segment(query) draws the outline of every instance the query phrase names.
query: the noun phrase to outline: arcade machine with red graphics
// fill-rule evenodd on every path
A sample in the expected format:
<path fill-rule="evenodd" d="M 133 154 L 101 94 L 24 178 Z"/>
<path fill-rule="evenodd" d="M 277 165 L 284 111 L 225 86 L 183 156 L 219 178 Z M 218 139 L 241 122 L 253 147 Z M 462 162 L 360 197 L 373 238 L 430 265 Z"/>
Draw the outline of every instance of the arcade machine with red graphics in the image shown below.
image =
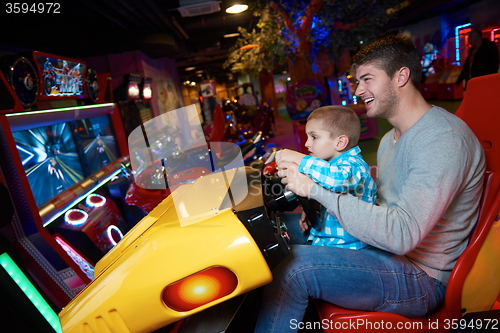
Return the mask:
<path fill-rule="evenodd" d="M 137 74 L 131 73 L 124 76 L 122 83 L 114 90 L 114 99 L 119 107 L 127 136 L 136 128 L 147 121 L 153 118 L 153 115 L 150 103 L 152 96 L 152 80 L 149 78 L 142 78 Z"/>
<path fill-rule="evenodd" d="M 0 125 L 0 165 L 2 174 L 13 201 L 16 213 L 7 229 L 11 241 L 22 256 L 26 269 L 56 305 L 62 307 L 93 279 L 94 264 L 117 243 L 134 223 L 112 195 L 113 184 L 123 176 L 129 163 L 126 138 L 118 108 L 112 101 L 112 93 L 109 74 L 98 74 L 87 67 L 84 61 L 33 51 L 28 54 L 8 56 L 2 59 L 2 71 L 0 75 Z"/>
<path fill-rule="evenodd" d="M 495 43 L 500 52 L 500 26 L 490 26 L 483 29 L 482 28 L 483 37 Z"/>
<path fill-rule="evenodd" d="M 492 27 L 486 28 L 482 31 L 489 33 L 489 39 L 497 44 L 497 48 L 499 46 L 500 40 L 500 26 L 496 26 Z"/>

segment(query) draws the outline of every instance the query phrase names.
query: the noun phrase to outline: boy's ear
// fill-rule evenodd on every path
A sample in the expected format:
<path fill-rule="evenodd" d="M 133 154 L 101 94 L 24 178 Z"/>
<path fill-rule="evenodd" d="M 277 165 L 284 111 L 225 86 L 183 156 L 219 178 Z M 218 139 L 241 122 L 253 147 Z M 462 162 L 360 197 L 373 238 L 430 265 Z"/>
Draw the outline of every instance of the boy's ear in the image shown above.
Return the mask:
<path fill-rule="evenodd" d="M 337 139 L 337 145 L 336 143 L 335 149 L 339 152 L 345 150 L 349 143 L 349 139 L 348 136 L 344 135 L 340 135 Z"/>

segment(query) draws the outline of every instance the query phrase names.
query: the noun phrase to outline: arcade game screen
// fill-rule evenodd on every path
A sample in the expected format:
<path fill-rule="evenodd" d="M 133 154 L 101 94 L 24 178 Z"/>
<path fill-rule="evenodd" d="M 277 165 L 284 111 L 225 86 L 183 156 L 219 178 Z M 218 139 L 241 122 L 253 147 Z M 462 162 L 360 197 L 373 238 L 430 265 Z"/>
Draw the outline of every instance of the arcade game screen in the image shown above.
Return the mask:
<path fill-rule="evenodd" d="M 37 205 L 39 206 L 64 190 L 79 182 L 84 178 L 83 171 L 76 145 L 71 132 L 70 126 L 66 123 L 58 124 L 15 132 L 13 134 L 19 154 Z"/>
<path fill-rule="evenodd" d="M 85 170 L 87 176 L 99 170 L 117 159 L 118 155 L 118 150 L 115 138 L 112 131 L 109 117 L 106 115 L 74 121 L 73 124 L 75 136 L 78 148 L 82 153 L 82 157 Z"/>

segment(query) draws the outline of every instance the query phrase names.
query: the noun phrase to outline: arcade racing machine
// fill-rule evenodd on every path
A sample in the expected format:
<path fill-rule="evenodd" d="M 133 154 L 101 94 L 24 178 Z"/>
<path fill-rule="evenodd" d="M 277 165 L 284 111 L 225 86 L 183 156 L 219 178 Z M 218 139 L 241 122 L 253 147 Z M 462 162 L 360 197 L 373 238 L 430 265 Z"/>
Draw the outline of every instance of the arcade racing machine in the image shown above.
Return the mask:
<path fill-rule="evenodd" d="M 136 182 L 136 186 L 151 188 L 169 188 L 172 192 L 145 217 L 114 247 L 95 265 L 95 279 L 70 302 L 59 314 L 63 332 L 152 332 L 172 323 L 271 282 L 271 270 L 289 253 L 286 230 L 275 211 L 291 211 L 297 207 L 298 201 L 292 193 L 286 190 L 275 175 L 264 175 L 260 169 L 244 166 L 242 152 L 236 144 L 228 142 L 206 143 L 195 105 L 158 116 L 134 130 L 128 138 L 131 157 L 140 152 L 141 159 L 131 158 L 131 166 L 134 171 L 153 166 L 159 170 L 149 182 Z M 154 142 L 177 126 L 182 134 L 177 141 L 179 145 L 176 151 L 195 168 L 204 168 L 209 171 L 198 178 L 179 184 L 175 167 L 177 162 L 169 149 L 161 150 Z"/>
<path fill-rule="evenodd" d="M 96 73 L 82 61 L 34 51 L 26 54 L 7 56 L 1 60 L 2 68 L 0 75 L 0 126 L 0 165 L 4 180 L 14 203 L 16 213 L 7 229 L 11 236 L 11 241 L 21 255 L 28 272 L 56 306 L 61 308 L 94 278 L 94 266 L 127 232 L 136 223 L 113 194 L 113 184 L 126 169 L 125 165 L 129 164 L 126 140 L 118 108 L 112 101 L 109 75 Z"/>
<path fill-rule="evenodd" d="M 260 172 L 249 167 L 243 167 L 215 173 L 198 179 L 195 183 L 179 187 L 126 235 L 120 243 L 98 262 L 95 269 L 95 279 L 64 308 L 59 315 L 64 332 L 151 332 L 173 322 L 191 315 L 268 283 L 272 280 L 271 269 L 287 255 L 289 250 L 285 240 L 286 235 L 273 212 L 282 201 L 289 206 L 291 198 L 284 194 L 274 198 L 271 188 L 275 183 L 265 179 Z"/>

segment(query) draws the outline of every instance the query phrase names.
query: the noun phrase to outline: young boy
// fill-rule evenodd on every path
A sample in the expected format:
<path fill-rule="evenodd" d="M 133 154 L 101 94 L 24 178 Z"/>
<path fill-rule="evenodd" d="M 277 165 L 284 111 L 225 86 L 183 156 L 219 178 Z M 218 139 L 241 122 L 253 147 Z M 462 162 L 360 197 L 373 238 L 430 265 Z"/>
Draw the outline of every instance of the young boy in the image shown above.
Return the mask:
<path fill-rule="evenodd" d="M 370 174 L 369 167 L 360 154 L 360 149 L 357 145 L 360 134 L 360 124 L 358 116 L 349 107 L 337 106 L 324 106 L 313 111 L 307 119 L 306 132 L 308 139 L 305 144 L 310 153 L 309 156 L 287 149 L 279 151 L 276 156 L 277 163 L 284 162 L 291 162 L 298 165 L 298 171 L 306 175 L 322 186 L 335 192 L 342 193 L 349 193 L 367 202 L 376 204 L 377 196 L 377 189 L 376 184 Z M 358 250 L 368 246 L 345 231 L 336 218 L 327 212 L 325 207 L 320 205 L 320 214 L 321 230 L 311 229 L 308 241 L 312 241 L 312 245 L 341 247 Z M 305 232 L 309 227 L 304 212 L 299 222 L 301 231 Z"/>

